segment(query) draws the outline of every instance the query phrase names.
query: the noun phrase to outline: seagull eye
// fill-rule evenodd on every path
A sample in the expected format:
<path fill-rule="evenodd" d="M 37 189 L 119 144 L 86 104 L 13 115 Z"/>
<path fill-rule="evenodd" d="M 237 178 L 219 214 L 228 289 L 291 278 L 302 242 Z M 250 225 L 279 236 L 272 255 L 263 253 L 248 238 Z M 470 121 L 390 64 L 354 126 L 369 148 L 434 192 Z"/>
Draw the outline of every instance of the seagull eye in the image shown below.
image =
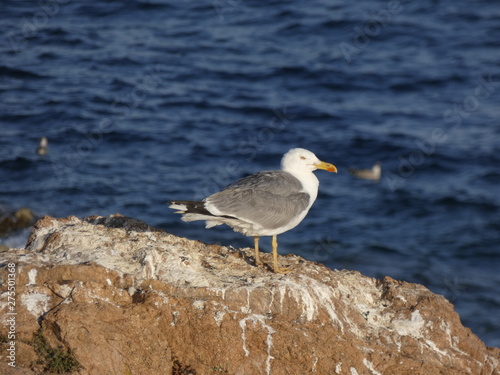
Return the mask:
<path fill-rule="evenodd" d="M 300 156 L 300 157 L 301 160 L 305 160 L 307 158 L 304 156 Z"/>

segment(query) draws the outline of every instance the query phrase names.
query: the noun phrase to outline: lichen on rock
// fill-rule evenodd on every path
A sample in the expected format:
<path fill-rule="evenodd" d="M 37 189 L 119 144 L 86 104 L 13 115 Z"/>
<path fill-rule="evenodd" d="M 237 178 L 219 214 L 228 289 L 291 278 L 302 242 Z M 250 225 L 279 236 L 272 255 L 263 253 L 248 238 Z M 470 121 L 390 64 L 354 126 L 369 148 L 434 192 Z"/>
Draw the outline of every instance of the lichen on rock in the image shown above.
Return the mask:
<path fill-rule="evenodd" d="M 79 367 L 73 371 L 79 374 L 172 374 L 183 372 L 195 374 L 223 373 L 251 375 L 256 374 L 498 374 L 500 370 L 500 349 L 487 347 L 467 328 L 463 327 L 457 314 L 447 300 L 422 286 L 386 278 L 378 280 L 364 276 L 357 272 L 332 270 L 294 255 L 283 257 L 281 261 L 294 271 L 288 275 L 278 275 L 253 264 L 253 249 L 236 249 L 206 244 L 178 237 L 151 227 L 141 221 L 117 215 L 106 217 L 56 219 L 47 216 L 36 223 L 26 247 L 0 254 L 2 264 L 16 262 L 18 340 L 17 373 L 40 373 L 39 356 L 33 345 L 35 335 L 41 331 L 47 347 L 63 353 L 71 353 Z M 7 272 L 4 266 L 0 271 L 0 278 L 5 281 Z M 270 264 L 270 255 L 265 254 L 262 259 Z M 6 306 L 1 304 L 0 311 L 5 314 Z"/>

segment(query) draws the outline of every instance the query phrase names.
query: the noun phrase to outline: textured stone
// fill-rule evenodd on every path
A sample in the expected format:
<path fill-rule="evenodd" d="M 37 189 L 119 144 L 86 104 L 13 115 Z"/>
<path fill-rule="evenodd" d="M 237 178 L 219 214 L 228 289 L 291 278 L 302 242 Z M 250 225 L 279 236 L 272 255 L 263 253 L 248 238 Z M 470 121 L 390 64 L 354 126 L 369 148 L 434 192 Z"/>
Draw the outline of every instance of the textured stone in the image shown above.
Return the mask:
<path fill-rule="evenodd" d="M 355 271 L 335 271 L 293 255 L 280 258 L 281 264 L 294 270 L 288 275 L 278 275 L 263 267 L 253 266 L 253 249 L 232 249 L 189 240 L 160 231 L 134 219 L 114 215 L 103 217 L 53 219 L 47 216 L 36 223 L 26 248 L 0 254 L 2 265 L 15 261 L 17 270 L 17 338 L 18 346 L 16 374 L 47 372 L 47 364 L 37 358 L 34 337 L 41 334 L 49 347 L 64 353 L 71 353 L 80 365 L 77 374 L 286 374 L 457 374 L 500 374 L 500 349 L 487 347 L 467 328 L 463 327 L 457 314 L 447 300 L 422 286 L 386 278 L 379 280 L 366 277 Z M 0 315 L 6 313 L 5 297 L 7 270 L 5 266 L 0 271 L 2 290 Z M 265 263 L 271 264 L 270 254 L 262 256 Z M 4 319 L 1 333 L 7 332 Z M 7 363 L 2 352 L 1 363 Z"/>

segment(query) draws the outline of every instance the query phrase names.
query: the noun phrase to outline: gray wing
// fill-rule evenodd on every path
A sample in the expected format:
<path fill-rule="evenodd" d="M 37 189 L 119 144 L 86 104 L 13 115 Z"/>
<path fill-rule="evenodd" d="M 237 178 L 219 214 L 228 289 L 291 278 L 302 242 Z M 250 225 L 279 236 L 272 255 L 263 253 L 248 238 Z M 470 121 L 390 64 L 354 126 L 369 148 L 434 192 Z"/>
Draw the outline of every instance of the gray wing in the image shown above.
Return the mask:
<path fill-rule="evenodd" d="M 303 191 L 300 181 L 289 173 L 282 171 L 267 171 L 257 173 L 239 180 L 220 192 L 208 197 L 205 201 L 216 207 L 224 215 L 231 216 L 258 224 L 267 229 L 274 229 L 283 226 L 308 207 L 310 196 Z"/>

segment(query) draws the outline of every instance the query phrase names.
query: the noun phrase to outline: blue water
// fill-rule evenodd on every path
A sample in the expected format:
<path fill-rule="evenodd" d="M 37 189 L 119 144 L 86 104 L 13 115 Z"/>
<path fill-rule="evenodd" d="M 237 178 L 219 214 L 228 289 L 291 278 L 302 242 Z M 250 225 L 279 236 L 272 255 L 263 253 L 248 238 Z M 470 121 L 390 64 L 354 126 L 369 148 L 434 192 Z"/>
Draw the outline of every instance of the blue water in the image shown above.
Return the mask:
<path fill-rule="evenodd" d="M 199 2 L 138 1 L 134 2 L 63 0 L 38 1 L 2 1 L 0 25 L 0 204 L 15 208 L 27 206 L 40 215 L 67 216 L 106 215 L 116 213 L 131 216 L 178 235 L 224 245 L 251 246 L 252 241 L 226 228 L 204 229 L 203 223 L 184 223 L 166 207 L 169 199 L 200 199 L 240 177 L 260 170 L 277 168 L 282 154 L 292 147 L 305 147 L 339 168 L 337 175 L 318 170 L 320 193 L 307 218 L 295 229 L 280 236 L 280 254 L 294 253 L 337 269 L 348 268 L 373 277 L 389 277 L 423 284 L 450 299 L 466 325 L 490 346 L 500 346 L 500 7 L 496 1 L 313 1 L 273 2 L 218 0 Z M 383 178 L 379 183 L 355 179 L 346 172 L 351 167 L 370 167 L 377 159 L 383 163 Z M 49 153 L 45 158 L 34 153 L 39 137 L 49 137 Z M 261 245 L 270 250 L 266 238 Z"/>

